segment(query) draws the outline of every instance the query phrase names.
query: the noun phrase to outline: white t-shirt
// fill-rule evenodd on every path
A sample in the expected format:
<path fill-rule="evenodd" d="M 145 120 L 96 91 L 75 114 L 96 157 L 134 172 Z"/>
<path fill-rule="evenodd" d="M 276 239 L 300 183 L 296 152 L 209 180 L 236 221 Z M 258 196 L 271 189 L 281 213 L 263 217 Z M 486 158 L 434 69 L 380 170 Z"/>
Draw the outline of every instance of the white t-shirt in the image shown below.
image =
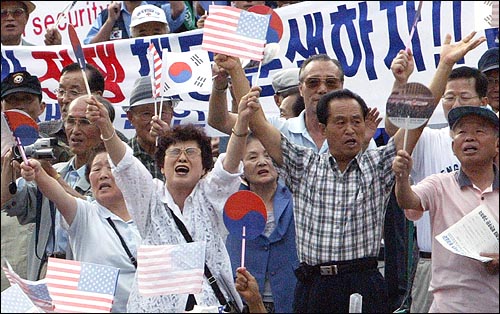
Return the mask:
<path fill-rule="evenodd" d="M 423 131 L 413 151 L 412 156 L 414 162 L 411 176 L 415 184 L 419 182 L 429 175 L 440 173 L 448 173 L 459 169 L 460 163 L 452 151 L 452 140 L 449 127 L 438 129 L 433 129 L 427 126 Z M 418 220 L 414 222 L 417 230 L 417 243 L 420 250 L 426 252 L 431 252 L 432 242 L 430 219 L 428 211 L 425 211 L 422 217 Z"/>
<path fill-rule="evenodd" d="M 68 230 L 70 246 L 73 252 L 75 260 L 116 267 L 120 269 L 116 291 L 113 305 L 112 312 L 126 312 L 128 299 L 135 275 L 135 267 L 130 260 L 116 233 L 105 218 L 110 217 L 124 240 L 133 256 L 137 258 L 137 248 L 140 244 L 141 238 L 136 225 L 133 221 L 126 222 L 95 201 L 89 202 L 81 199 L 77 199 L 77 213 L 71 225 Z"/>

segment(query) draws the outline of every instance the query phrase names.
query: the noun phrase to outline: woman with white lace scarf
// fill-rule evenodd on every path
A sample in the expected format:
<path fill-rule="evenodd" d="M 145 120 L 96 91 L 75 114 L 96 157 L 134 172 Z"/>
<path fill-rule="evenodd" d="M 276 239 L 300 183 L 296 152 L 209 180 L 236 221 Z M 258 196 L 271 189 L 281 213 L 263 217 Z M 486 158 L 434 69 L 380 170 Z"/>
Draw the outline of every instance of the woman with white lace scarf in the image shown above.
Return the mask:
<path fill-rule="evenodd" d="M 242 301 L 236 290 L 232 275 L 230 260 L 224 243 L 227 233 L 222 217 L 224 204 L 228 197 L 238 191 L 243 167 L 241 162 L 248 133 L 246 121 L 239 121 L 235 125 L 225 153 L 220 155 L 212 168 L 213 163 L 210 140 L 199 127 L 192 125 L 179 125 L 164 133 L 160 131 L 165 124 L 154 115 L 151 133 L 159 134 L 156 160 L 165 176 L 165 182 L 153 178 L 141 162 L 132 155 L 132 150 L 116 136 L 116 132 L 102 104 L 91 97 L 88 101 L 86 118 L 99 127 L 104 143 L 109 154 L 114 175 L 142 237 L 142 244 L 149 245 L 180 244 L 187 242 L 174 220 L 174 215 L 181 220 L 194 241 L 206 241 L 205 262 L 217 281 L 219 286 L 227 300 L 233 300 L 242 309 Z M 136 278 L 129 299 L 127 312 L 183 312 L 188 309 L 188 294 L 175 294 L 147 297 L 140 294 Z M 197 305 L 209 307 L 219 305 L 219 301 L 216 296 L 206 277 L 204 277 L 202 292 L 194 295 Z M 244 96 L 241 101 L 248 101 Z"/>

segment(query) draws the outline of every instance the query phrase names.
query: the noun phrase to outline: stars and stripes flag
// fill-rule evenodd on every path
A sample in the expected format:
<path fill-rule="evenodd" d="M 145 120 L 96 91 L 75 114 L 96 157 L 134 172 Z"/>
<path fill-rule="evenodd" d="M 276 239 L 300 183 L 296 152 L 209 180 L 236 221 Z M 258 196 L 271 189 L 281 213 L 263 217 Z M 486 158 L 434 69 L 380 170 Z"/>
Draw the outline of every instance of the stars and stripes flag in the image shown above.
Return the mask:
<path fill-rule="evenodd" d="M 162 75 L 163 83 L 162 96 L 170 96 L 189 93 L 191 92 L 210 93 L 212 89 L 212 73 L 210 61 L 207 51 L 201 50 L 192 50 L 184 52 L 172 52 L 164 51 L 162 61 L 164 66 Z"/>
<path fill-rule="evenodd" d="M 160 95 L 162 83 L 161 78 L 162 80 L 162 60 L 160 56 L 153 43 L 151 43 L 148 49 L 148 53 L 150 57 L 150 63 L 153 70 L 151 78 L 152 84 L 153 98 L 158 98 Z"/>
<path fill-rule="evenodd" d="M 262 61 L 266 42 L 266 37 L 270 19 L 270 15 L 258 14 L 228 6 L 210 5 L 209 10 L 210 13 L 205 21 L 203 32 L 202 49 L 214 52 L 252 60 Z"/>
<path fill-rule="evenodd" d="M 46 312 L 52 312 L 53 310 L 52 300 L 49 294 L 45 279 L 34 281 L 23 279 L 15 272 L 9 262 L 5 259 L 3 259 L 2 268 L 12 287 L 16 286 L 20 288 L 26 297 L 30 299 L 35 306 Z M 27 305 L 19 295 L 19 293 L 13 290 L 13 291 L 7 294 L 5 299 L 2 291 L 2 314 L 4 311 L 4 304 L 6 307 L 15 306 L 20 306 L 13 312 L 23 312 L 23 308 Z M 17 299 L 20 303 L 13 302 L 13 298 Z"/>
<path fill-rule="evenodd" d="M 138 250 L 138 260 L 137 275 L 138 279 L 139 293 L 145 296 L 153 296 L 173 294 L 196 293 L 200 293 L 202 289 L 204 270 L 206 242 L 191 242 L 177 245 L 141 245 Z"/>
<path fill-rule="evenodd" d="M 31 300 L 16 283 L 8 288 L 1 292 L 1 313 L 45 313 L 41 309 L 34 305 L 34 304 Z"/>
<path fill-rule="evenodd" d="M 47 268 L 46 278 L 48 290 L 53 301 L 55 312 L 91 313 L 92 312 L 110 312 L 112 307 L 119 273 L 119 269 L 114 267 L 90 263 L 54 258 L 49 258 Z"/>

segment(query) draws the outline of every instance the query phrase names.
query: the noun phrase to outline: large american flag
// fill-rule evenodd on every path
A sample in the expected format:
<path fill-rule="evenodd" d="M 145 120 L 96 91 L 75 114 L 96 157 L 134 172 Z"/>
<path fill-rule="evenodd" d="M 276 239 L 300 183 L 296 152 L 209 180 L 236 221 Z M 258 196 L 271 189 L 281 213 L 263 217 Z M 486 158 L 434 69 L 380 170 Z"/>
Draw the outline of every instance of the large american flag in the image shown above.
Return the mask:
<path fill-rule="evenodd" d="M 17 286 L 21 289 L 24 293 L 32 302 L 36 306 L 46 312 L 52 312 L 53 308 L 52 301 L 48 291 L 47 286 L 45 279 L 37 281 L 32 281 L 21 278 L 12 268 L 8 261 L 4 259 L 2 264 L 2 268 L 4 272 L 12 287 Z M 6 302 L 5 306 L 7 307 L 7 301 L 12 300 L 9 298 L 14 297 L 19 295 L 13 290 L 12 292 L 6 295 L 6 299 L 4 300 L 4 294 L 2 292 L 2 313 L 4 313 L 4 302 Z M 17 308 L 17 312 L 22 312 L 21 308 Z M 22 303 L 18 303 L 17 306 L 22 306 Z M 16 301 L 15 303 L 10 305 L 15 305 Z"/>
<path fill-rule="evenodd" d="M 192 242 L 175 245 L 141 245 L 138 250 L 138 263 L 137 272 L 139 291 L 143 296 L 153 296 L 173 294 L 196 293 L 200 293 L 202 289 L 204 270 L 206 242 Z"/>
<path fill-rule="evenodd" d="M 263 57 L 266 40 L 266 36 L 269 24 L 270 15 L 263 15 L 254 13 L 228 6 L 210 5 L 209 10 L 210 13 L 205 21 L 203 32 L 202 49 L 214 52 L 252 60 L 261 61 Z"/>
<path fill-rule="evenodd" d="M 90 263 L 54 258 L 49 258 L 46 277 L 48 290 L 55 306 L 54 312 L 64 312 L 83 313 L 110 312 L 112 307 L 114 297 L 119 273 L 119 269 L 114 267 Z"/>

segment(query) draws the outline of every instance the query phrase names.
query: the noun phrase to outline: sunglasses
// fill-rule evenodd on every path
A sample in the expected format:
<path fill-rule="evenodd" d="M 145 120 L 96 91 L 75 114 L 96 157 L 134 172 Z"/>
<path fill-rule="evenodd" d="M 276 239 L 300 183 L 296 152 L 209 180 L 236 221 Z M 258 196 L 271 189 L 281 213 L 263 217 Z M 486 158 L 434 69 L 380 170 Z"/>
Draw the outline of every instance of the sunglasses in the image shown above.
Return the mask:
<path fill-rule="evenodd" d="M 330 89 L 335 89 L 340 88 L 341 82 L 341 80 L 337 78 L 333 77 L 327 77 L 326 79 L 314 78 L 309 78 L 304 81 L 305 84 L 307 88 L 314 89 L 318 88 L 321 84 L 322 83 L 324 83 L 327 88 Z"/>
<path fill-rule="evenodd" d="M 14 17 L 17 18 L 23 16 L 26 11 L 22 8 L 14 8 L 10 9 L 1 9 L 1 18 L 7 18 L 9 14 Z"/>

